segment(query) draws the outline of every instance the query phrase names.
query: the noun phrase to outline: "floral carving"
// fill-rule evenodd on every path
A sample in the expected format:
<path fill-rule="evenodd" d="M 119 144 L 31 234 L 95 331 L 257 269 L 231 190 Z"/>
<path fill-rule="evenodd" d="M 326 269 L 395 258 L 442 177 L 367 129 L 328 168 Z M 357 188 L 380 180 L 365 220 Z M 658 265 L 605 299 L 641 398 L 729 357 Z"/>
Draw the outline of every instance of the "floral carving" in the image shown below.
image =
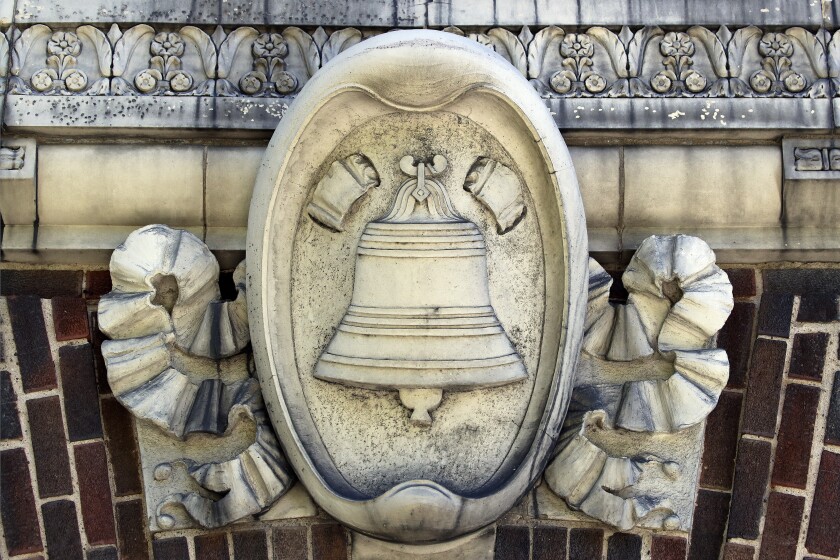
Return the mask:
<path fill-rule="evenodd" d="M 165 93 L 169 92 L 182 93 L 189 91 L 193 85 L 193 77 L 187 72 L 182 69 L 182 57 L 185 51 L 185 44 L 181 36 L 177 33 L 160 32 L 155 35 L 150 46 L 151 57 L 148 69 L 140 71 L 135 77 L 134 82 L 136 88 L 143 93 Z"/>
<path fill-rule="evenodd" d="M 695 52 L 695 46 L 690 36 L 682 32 L 669 32 L 664 35 L 659 46 L 660 53 L 664 56 L 663 64 L 667 69 L 654 75 L 651 81 L 651 87 L 656 92 L 662 94 L 672 91 L 680 93 L 687 91 L 693 94 L 700 93 L 706 88 L 707 82 L 704 76 L 692 68 L 694 62 L 692 58 Z"/>
<path fill-rule="evenodd" d="M 750 84 L 753 90 L 760 94 L 771 94 L 798 93 L 804 90 L 808 85 L 805 77 L 801 74 L 792 70 L 792 64 L 791 57 L 794 52 L 794 46 L 790 39 L 783 33 L 765 33 L 758 44 L 758 51 L 763 57 L 761 69 L 752 74 L 750 78 Z"/>
<path fill-rule="evenodd" d="M 82 49 L 82 44 L 77 35 L 71 32 L 55 32 L 47 42 L 47 62 L 48 68 L 41 69 L 33 74 L 30 80 L 32 86 L 37 92 L 62 91 L 76 93 L 84 90 L 88 83 L 87 75 L 77 68 L 78 57 Z"/>
<path fill-rule="evenodd" d="M 259 95 L 274 92 L 283 95 L 291 93 L 297 89 L 298 82 L 294 75 L 287 71 L 285 59 L 289 52 L 289 47 L 285 38 L 280 33 L 263 33 L 257 37 L 252 46 L 252 53 L 254 57 L 253 71 L 247 73 L 240 79 L 239 84 L 241 91 L 249 95 Z"/>
<path fill-rule="evenodd" d="M 593 64 L 594 46 L 591 39 L 587 35 L 572 33 L 565 36 L 560 44 L 560 53 L 563 58 L 562 65 L 567 69 L 558 71 L 551 76 L 550 81 L 551 88 L 558 93 L 565 94 L 570 93 L 579 95 L 584 93 L 597 94 L 604 91 L 607 84 L 603 76 L 591 70 Z"/>

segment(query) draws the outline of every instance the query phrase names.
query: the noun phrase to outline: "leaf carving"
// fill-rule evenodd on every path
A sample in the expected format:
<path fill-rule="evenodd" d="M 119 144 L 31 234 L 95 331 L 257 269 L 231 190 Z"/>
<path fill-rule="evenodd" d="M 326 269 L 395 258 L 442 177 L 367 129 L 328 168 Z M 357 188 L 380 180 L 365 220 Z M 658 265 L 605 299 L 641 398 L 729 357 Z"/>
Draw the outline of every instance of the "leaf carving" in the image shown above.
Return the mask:
<path fill-rule="evenodd" d="M 818 78 L 828 78 L 828 64 L 825 49 L 816 36 L 808 31 L 800 27 L 794 27 L 787 30 L 786 34 L 795 39 L 800 43 L 809 59 L 811 66 Z"/>
<path fill-rule="evenodd" d="M 693 26 L 687 30 L 687 34 L 701 43 L 705 49 L 715 73 L 719 77 L 728 77 L 727 63 L 725 47 L 717 35 L 706 28 L 701 26 Z"/>
<path fill-rule="evenodd" d="M 181 35 L 191 40 L 197 47 L 202 63 L 205 75 L 209 78 L 216 78 L 217 56 L 216 48 L 211 39 L 205 32 L 198 28 L 193 26 L 185 26 L 180 31 Z"/>
<path fill-rule="evenodd" d="M 831 77 L 840 77 L 840 30 L 835 32 L 827 47 L 828 55 L 828 64 Z"/>
<path fill-rule="evenodd" d="M 111 45 L 107 37 L 102 31 L 95 27 L 89 25 L 85 25 L 78 28 L 76 32 L 78 36 L 85 38 L 91 42 L 94 46 L 96 51 L 100 70 L 102 76 L 111 77 L 112 51 Z"/>
<path fill-rule="evenodd" d="M 153 28 L 145 24 L 141 24 L 128 29 L 117 42 L 114 48 L 113 57 L 113 68 L 112 75 L 116 77 L 122 76 L 137 47 L 148 37 L 153 37 L 155 32 Z M 147 52 L 144 56 L 148 56 Z"/>
<path fill-rule="evenodd" d="M 663 36 L 664 32 L 658 27 L 644 27 L 636 32 L 633 37 L 628 46 L 628 66 L 629 76 L 636 77 L 642 76 L 643 72 L 643 67 L 646 51 L 649 43 L 653 38 Z"/>
<path fill-rule="evenodd" d="M 8 40 L 4 34 L 0 32 L 0 76 L 5 77 L 7 73 L 9 65 L 9 45 Z"/>
<path fill-rule="evenodd" d="M 544 71 L 544 66 L 549 47 L 556 41 L 562 40 L 565 34 L 563 30 L 556 26 L 549 26 L 537 33 L 529 45 L 527 57 L 528 77 L 533 78 L 539 78 Z"/>
<path fill-rule="evenodd" d="M 603 46 L 607 53 L 614 71 L 619 78 L 624 78 L 628 77 L 628 60 L 624 45 L 616 34 L 602 27 L 592 27 L 586 33 Z"/>
<path fill-rule="evenodd" d="M 729 69 L 731 77 L 741 77 L 743 61 L 748 45 L 751 41 L 758 39 L 762 36 L 762 31 L 753 25 L 748 27 L 739 29 L 734 32 L 727 49 L 728 53 Z"/>
<path fill-rule="evenodd" d="M 21 70 L 26 61 L 33 44 L 37 41 L 52 33 L 51 29 L 45 25 L 41 24 L 36 24 L 22 32 L 15 42 L 12 54 L 12 62 L 11 73 L 16 76 L 20 75 Z"/>
<path fill-rule="evenodd" d="M 298 76 L 301 85 L 307 81 L 318 70 L 320 61 L 320 56 L 316 45 L 309 34 L 297 27 L 289 27 L 283 30 L 282 35 L 290 44 L 290 50 L 287 60 L 287 65 L 291 59 L 297 58 L 305 71 L 306 76 Z"/>
<path fill-rule="evenodd" d="M 227 79 L 238 51 L 245 41 L 251 41 L 255 39 L 259 36 L 259 32 L 255 29 L 251 27 L 239 27 L 230 33 L 221 45 L 219 49 L 217 78 Z M 250 60 L 250 53 L 247 54 Z"/>
<path fill-rule="evenodd" d="M 517 68 L 523 76 L 527 76 L 527 67 L 525 50 L 518 37 L 506 29 L 502 28 L 495 28 L 488 31 L 487 35 L 493 40 L 495 50 L 509 60 L 513 66 Z"/>
<path fill-rule="evenodd" d="M 357 28 L 345 28 L 332 33 L 323 47 L 321 55 L 321 64 L 322 66 L 343 51 L 352 46 L 358 43 L 362 40 L 362 34 Z"/>

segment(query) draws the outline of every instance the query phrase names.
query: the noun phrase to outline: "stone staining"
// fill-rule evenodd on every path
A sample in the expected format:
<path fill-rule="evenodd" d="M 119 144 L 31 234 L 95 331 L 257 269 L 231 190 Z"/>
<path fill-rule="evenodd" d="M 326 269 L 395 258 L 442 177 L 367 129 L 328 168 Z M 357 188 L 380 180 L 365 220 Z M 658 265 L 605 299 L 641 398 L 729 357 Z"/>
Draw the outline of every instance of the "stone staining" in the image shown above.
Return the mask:
<path fill-rule="evenodd" d="M 682 457 L 684 465 L 646 453 L 633 457 L 611 454 L 588 438 L 592 432 L 621 430 L 658 435 L 678 443 L 681 432 L 703 421 L 715 406 L 728 378 L 729 364 L 725 351 L 709 347 L 733 308 L 732 288 L 725 273 L 714 264 L 714 254 L 705 243 L 694 237 L 679 235 L 647 238 L 638 249 L 622 279 L 629 293 L 627 305 L 614 306 L 608 301 L 611 278 L 594 260 L 590 259 L 590 289 L 582 357 L 583 374 L 579 376 L 565 424 L 557 457 L 544 474 L 549 487 L 572 507 L 626 531 L 648 516 L 654 516 L 663 528 L 673 530 L 686 525 L 672 509 L 668 498 L 640 494 L 635 485 L 647 468 L 659 468 L 667 478 L 678 478 L 686 463 L 699 461 L 699 448 L 692 449 L 690 455 Z"/>
<path fill-rule="evenodd" d="M 218 264 L 205 245 L 191 234 L 155 224 L 136 231 L 113 253 L 110 266 L 114 290 L 100 299 L 99 326 L 112 340 L 103 342 L 102 349 L 110 385 L 117 399 L 139 419 L 151 423 L 168 436 L 182 440 L 196 432 L 225 438 L 245 415 L 256 425 L 256 440 L 232 459 L 222 462 L 195 461 L 186 456 L 182 461 L 198 487 L 226 495 L 214 501 L 197 492 L 174 493 L 157 504 L 156 525 L 163 529 L 190 526 L 183 518 L 184 511 L 202 527 L 218 527 L 269 508 L 291 486 L 291 475 L 270 425 L 257 381 L 244 369 L 227 379 L 207 375 L 222 370 L 223 360 L 239 353 L 250 341 L 245 302 L 245 271 L 243 262 L 233 274 L 239 293 L 235 301 L 219 302 Z M 169 480 L 173 466 L 165 464 L 153 468 L 155 481 Z M 225 445 L 219 447 L 219 459 L 229 456 Z"/>
<path fill-rule="evenodd" d="M 477 226 L 458 215 L 444 187 L 432 177 L 443 172 L 448 162 L 438 154 L 429 164 L 407 156 L 399 161 L 402 172 L 416 176 L 401 185 L 386 216 L 368 224 L 358 244 L 353 299 L 335 334 L 315 367 L 316 378 L 370 389 L 398 389 L 402 405 L 412 410 L 411 423 L 420 426 L 432 426 L 431 412 L 439 406 L 445 390 L 471 390 L 504 385 L 526 378 L 525 366 L 509 340 L 490 303 L 484 238 Z M 502 216 L 512 198 L 503 193 L 501 200 L 490 195 L 483 198 L 492 210 L 501 204 Z M 486 175 L 475 190 L 491 190 Z M 517 186 L 519 215 L 525 212 Z"/>

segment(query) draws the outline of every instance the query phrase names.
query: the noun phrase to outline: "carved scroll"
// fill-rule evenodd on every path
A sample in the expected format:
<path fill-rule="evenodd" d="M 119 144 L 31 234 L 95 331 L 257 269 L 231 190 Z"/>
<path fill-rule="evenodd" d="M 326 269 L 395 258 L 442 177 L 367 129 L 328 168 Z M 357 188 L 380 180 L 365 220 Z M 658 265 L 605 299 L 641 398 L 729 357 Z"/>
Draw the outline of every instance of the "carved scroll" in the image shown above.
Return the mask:
<path fill-rule="evenodd" d="M 314 193 L 312 202 L 308 205 L 307 212 L 312 219 L 327 228 L 336 231 L 343 231 L 342 223 L 346 215 L 355 201 L 362 197 L 369 189 L 379 185 L 379 176 L 369 159 L 361 154 L 354 154 L 343 159 L 333 162 L 326 174 L 317 185 Z"/>

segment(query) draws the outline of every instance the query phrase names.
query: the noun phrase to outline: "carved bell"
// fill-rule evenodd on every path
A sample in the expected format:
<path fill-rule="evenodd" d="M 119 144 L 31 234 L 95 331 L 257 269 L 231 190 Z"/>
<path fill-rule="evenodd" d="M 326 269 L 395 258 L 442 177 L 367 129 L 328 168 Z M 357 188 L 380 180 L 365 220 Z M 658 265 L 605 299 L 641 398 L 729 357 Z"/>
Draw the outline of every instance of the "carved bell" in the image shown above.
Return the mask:
<path fill-rule="evenodd" d="M 402 171 L 416 176 L 401 185 L 390 209 L 384 217 L 367 224 L 357 247 L 354 287 L 351 303 L 335 334 L 316 365 L 315 376 L 323 380 L 370 389 L 398 389 L 402 404 L 413 410 L 411 423 L 427 426 L 431 424 L 430 412 L 440 404 L 444 390 L 459 391 L 500 386 L 526 378 L 525 367 L 495 314 L 490 299 L 484 236 L 476 225 L 458 215 L 442 185 L 430 177 L 443 171 L 447 160 L 437 155 L 432 162 L 415 164 L 412 157 L 407 156 L 400 161 Z"/>

